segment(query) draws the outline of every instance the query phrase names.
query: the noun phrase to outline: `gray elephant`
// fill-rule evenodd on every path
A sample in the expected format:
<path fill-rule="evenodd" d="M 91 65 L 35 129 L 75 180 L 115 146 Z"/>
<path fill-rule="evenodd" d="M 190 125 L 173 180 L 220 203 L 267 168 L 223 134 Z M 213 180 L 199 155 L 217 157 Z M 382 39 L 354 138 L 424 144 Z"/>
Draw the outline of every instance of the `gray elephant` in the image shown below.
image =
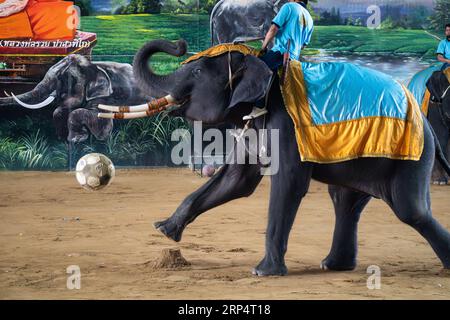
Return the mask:
<path fill-rule="evenodd" d="M 447 160 L 449 158 L 448 149 L 450 134 L 450 83 L 446 75 L 441 71 L 435 71 L 425 85 L 430 93 L 430 102 L 428 108 L 428 118 L 438 138 L 439 143 Z M 436 169 L 433 175 L 433 184 L 448 184 L 448 179 L 444 170 L 440 165 L 436 165 Z"/>
<path fill-rule="evenodd" d="M 420 233 L 430 244 L 445 268 L 450 268 L 450 234 L 432 215 L 431 210 L 429 182 L 435 155 L 449 173 L 450 167 L 443 155 L 433 131 L 427 120 L 423 118 L 424 147 L 419 161 L 395 160 L 384 158 L 361 158 L 333 164 L 320 164 L 301 161 L 295 138 L 294 124 L 287 112 L 281 94 L 277 74 L 269 91 L 267 84 L 273 75 L 265 64 L 255 56 L 234 52 L 213 57 L 203 57 L 185 64 L 172 74 L 161 76 L 148 69 L 150 56 L 160 51 L 175 56 L 184 55 L 187 49 L 187 43 L 181 40 L 176 43 L 162 40 L 148 42 L 137 54 L 134 63 L 134 71 L 139 83 L 153 96 L 158 97 L 153 110 L 163 110 L 165 105 L 174 105 L 173 109 L 165 109 L 173 116 L 181 116 L 209 124 L 230 123 L 242 128 L 244 124 L 241 117 L 249 113 L 255 102 L 265 96 L 268 90 L 268 113 L 266 117 L 253 120 L 252 125 L 255 129 L 262 129 L 265 125 L 271 135 L 272 129 L 278 129 L 280 162 L 278 171 L 271 176 L 271 186 L 265 256 L 252 273 L 262 276 L 287 274 L 284 256 L 287 249 L 289 234 L 302 198 L 307 194 L 311 178 L 328 185 L 336 216 L 334 235 L 330 253 L 322 262 L 322 268 L 336 270 L 350 270 L 355 268 L 357 253 L 357 227 L 361 213 L 371 198 L 381 199 L 389 205 L 397 217 Z M 186 198 L 169 219 L 155 223 L 155 227 L 170 239 L 180 241 L 186 226 L 194 221 L 200 214 L 234 199 L 250 196 L 261 181 L 261 162 L 246 164 L 226 164 L 205 184 Z M 98 115 L 116 118 L 126 118 L 124 112 L 116 117 L 109 113 Z M 125 109 L 130 113 L 142 110 L 140 106 Z"/>
<path fill-rule="evenodd" d="M 278 12 L 281 7 L 288 0 L 220 0 L 214 7 L 210 16 L 210 28 L 212 43 L 214 45 L 222 43 L 230 43 L 236 40 L 252 38 L 263 38 L 269 29 L 272 20 Z"/>
<path fill-rule="evenodd" d="M 56 107 L 52 114 L 58 138 L 74 142 L 81 142 L 86 140 L 91 132 L 99 140 L 105 140 L 111 133 L 113 126 L 113 121 L 106 119 L 98 119 L 97 114 L 97 105 L 101 103 L 118 104 L 133 104 L 147 101 L 152 98 L 142 91 L 137 84 L 130 64 L 111 62 L 91 62 L 85 56 L 73 54 L 66 57 L 50 68 L 43 79 L 32 91 L 15 96 L 13 92 L 9 97 L 0 98 L 0 106 L 13 106 L 20 105 L 29 109 L 41 109 L 53 103 Z"/>

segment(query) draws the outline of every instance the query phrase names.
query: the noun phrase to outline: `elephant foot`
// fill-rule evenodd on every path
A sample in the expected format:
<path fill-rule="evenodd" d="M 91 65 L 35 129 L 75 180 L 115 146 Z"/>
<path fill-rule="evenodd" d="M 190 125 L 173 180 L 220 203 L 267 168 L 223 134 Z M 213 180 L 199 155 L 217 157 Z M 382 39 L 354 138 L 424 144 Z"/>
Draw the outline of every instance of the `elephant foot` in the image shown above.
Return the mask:
<path fill-rule="evenodd" d="M 180 241 L 182 236 L 183 228 L 179 226 L 175 223 L 170 218 L 163 221 L 156 222 L 154 223 L 154 227 L 163 234 L 170 239 L 176 242 Z"/>
<path fill-rule="evenodd" d="M 328 257 L 321 261 L 320 267 L 322 270 L 343 271 L 351 271 L 355 269 L 357 264 L 355 259 L 347 260 L 340 259 L 342 260 L 331 258 L 332 257 Z"/>
<path fill-rule="evenodd" d="M 80 143 L 85 141 L 89 138 L 89 134 L 81 134 L 77 135 L 69 134 L 68 141 L 71 142 L 76 143 Z"/>
<path fill-rule="evenodd" d="M 273 262 L 269 262 L 265 257 L 252 271 L 252 274 L 258 276 L 284 276 L 288 273 L 287 267 L 283 264 Z"/>
<path fill-rule="evenodd" d="M 432 181 L 433 185 L 446 185 L 448 184 L 448 180 L 445 178 L 439 178 L 441 179 L 436 179 Z"/>

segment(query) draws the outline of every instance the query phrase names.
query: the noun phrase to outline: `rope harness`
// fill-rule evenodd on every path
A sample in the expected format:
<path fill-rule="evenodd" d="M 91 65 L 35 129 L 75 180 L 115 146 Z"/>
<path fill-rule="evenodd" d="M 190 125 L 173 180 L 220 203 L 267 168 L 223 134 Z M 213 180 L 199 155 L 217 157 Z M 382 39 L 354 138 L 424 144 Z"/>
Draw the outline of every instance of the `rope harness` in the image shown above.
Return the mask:
<path fill-rule="evenodd" d="M 232 92 L 233 90 L 233 80 L 243 71 L 248 67 L 245 64 L 243 65 L 233 73 L 232 71 L 231 64 L 232 60 L 231 56 L 231 52 L 229 50 L 228 55 L 228 81 L 224 88 L 225 90 L 228 86 Z"/>
<path fill-rule="evenodd" d="M 263 125 L 262 130 L 260 147 L 257 154 L 248 147 L 246 142 L 243 138 L 245 134 L 251 127 L 252 122 L 255 119 L 248 120 L 245 124 L 243 129 L 235 129 L 231 134 L 235 139 L 235 144 L 242 143 L 246 151 L 250 156 L 255 156 L 258 161 L 258 163 L 266 168 L 267 164 L 261 164 L 260 158 L 267 157 L 266 137 L 265 133 L 266 119 L 266 114 L 263 117 Z"/>
<path fill-rule="evenodd" d="M 265 128 L 266 124 L 266 116 L 264 114 L 260 148 L 257 155 L 250 150 L 243 138 L 245 134 L 251 126 L 253 119 L 246 122 L 243 128 L 239 133 L 237 128 L 235 126 L 235 132 L 230 133 L 235 139 L 236 143 L 243 143 L 245 149 L 248 154 L 257 157 L 259 163 L 261 164 L 259 160 L 262 157 L 266 157 L 267 155 Z M 237 76 L 240 72 L 246 69 L 245 64 L 238 69 L 233 74 L 231 65 L 232 64 L 231 49 L 228 53 L 228 82 L 225 88 L 229 86 L 231 94 L 233 90 L 233 81 Z M 268 103 L 269 95 L 275 76 L 275 74 L 273 74 L 268 83 L 265 91 L 264 102 L 264 108 L 266 108 Z M 284 59 L 283 70 L 285 70 L 288 64 L 285 56 Z"/>
<path fill-rule="evenodd" d="M 442 96 L 441 95 L 441 100 L 443 100 L 447 94 L 450 88 L 450 84 L 444 92 Z"/>

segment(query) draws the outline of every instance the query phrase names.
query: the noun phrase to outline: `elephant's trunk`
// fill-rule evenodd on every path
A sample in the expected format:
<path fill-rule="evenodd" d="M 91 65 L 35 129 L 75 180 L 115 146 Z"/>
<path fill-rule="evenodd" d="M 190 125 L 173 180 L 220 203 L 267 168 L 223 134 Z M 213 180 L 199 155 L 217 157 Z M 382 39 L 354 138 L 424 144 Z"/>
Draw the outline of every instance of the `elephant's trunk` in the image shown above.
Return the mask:
<path fill-rule="evenodd" d="M 14 93 L 5 92 L 8 96 L 0 99 L 0 106 L 12 106 L 21 105 L 24 107 L 31 109 L 38 109 L 43 107 L 51 103 L 54 99 L 54 89 L 49 83 L 45 83 L 41 82 L 31 91 L 18 95 L 14 95 Z"/>
<path fill-rule="evenodd" d="M 36 87 L 32 90 L 28 92 L 18 95 L 14 95 L 14 93 L 5 92 L 8 96 L 0 99 L 0 106 L 17 106 L 18 104 L 24 107 L 31 109 L 38 109 L 43 107 L 51 103 L 55 99 L 56 93 L 55 89 L 58 80 L 58 76 L 61 71 L 67 67 L 70 62 L 68 58 L 65 58 L 50 68 L 42 81 L 38 83 Z"/>
<path fill-rule="evenodd" d="M 148 91 L 148 94 L 154 97 L 162 97 L 168 95 L 175 84 L 178 71 L 167 75 L 156 75 L 149 66 L 149 61 L 152 55 L 159 52 L 163 52 L 178 57 L 184 55 L 187 50 L 187 42 L 181 39 L 174 43 L 164 40 L 157 40 L 151 41 L 146 44 L 139 50 L 134 59 L 133 66 L 134 74 L 138 83 L 144 90 Z"/>
<path fill-rule="evenodd" d="M 187 49 L 187 45 L 184 40 L 180 40 L 174 43 L 164 40 L 154 40 L 146 44 L 139 50 L 134 59 L 133 66 L 134 75 L 139 85 L 151 96 L 159 98 L 142 105 L 132 106 L 112 106 L 99 104 L 97 108 L 113 113 L 98 113 L 98 118 L 117 119 L 132 119 L 152 116 L 161 112 L 174 105 L 179 105 L 184 102 L 181 97 L 174 96 L 172 91 L 176 84 L 176 77 L 180 74 L 178 70 L 171 74 L 167 75 L 158 75 L 154 73 L 149 66 L 149 60 L 152 55 L 158 52 L 164 52 L 177 57 L 184 55 Z"/>
<path fill-rule="evenodd" d="M 98 113 L 98 118 L 115 119 L 133 119 L 138 118 L 149 117 L 154 115 L 165 110 L 169 107 L 176 103 L 175 99 L 171 95 L 167 95 L 167 96 L 154 100 L 145 104 L 134 106 L 114 106 L 99 104 L 98 108 L 102 110 L 113 112 L 114 113 Z"/>

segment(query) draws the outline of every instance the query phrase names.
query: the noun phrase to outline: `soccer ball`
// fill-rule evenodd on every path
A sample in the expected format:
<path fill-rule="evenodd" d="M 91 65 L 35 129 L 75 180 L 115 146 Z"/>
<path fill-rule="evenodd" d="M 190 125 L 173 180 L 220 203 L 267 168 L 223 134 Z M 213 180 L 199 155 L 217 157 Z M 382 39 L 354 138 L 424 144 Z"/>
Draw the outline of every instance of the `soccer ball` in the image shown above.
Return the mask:
<path fill-rule="evenodd" d="M 202 175 L 208 177 L 212 177 L 214 175 L 215 171 L 215 170 L 214 166 L 210 165 L 205 165 L 202 169 Z"/>
<path fill-rule="evenodd" d="M 111 183 L 115 175 L 115 170 L 114 166 L 112 162 L 109 158 L 102 154 L 98 153 L 91 153 L 85 155 L 78 160 L 76 167 L 76 177 L 78 182 L 84 189 L 96 191 L 102 189 L 107 186 Z"/>

